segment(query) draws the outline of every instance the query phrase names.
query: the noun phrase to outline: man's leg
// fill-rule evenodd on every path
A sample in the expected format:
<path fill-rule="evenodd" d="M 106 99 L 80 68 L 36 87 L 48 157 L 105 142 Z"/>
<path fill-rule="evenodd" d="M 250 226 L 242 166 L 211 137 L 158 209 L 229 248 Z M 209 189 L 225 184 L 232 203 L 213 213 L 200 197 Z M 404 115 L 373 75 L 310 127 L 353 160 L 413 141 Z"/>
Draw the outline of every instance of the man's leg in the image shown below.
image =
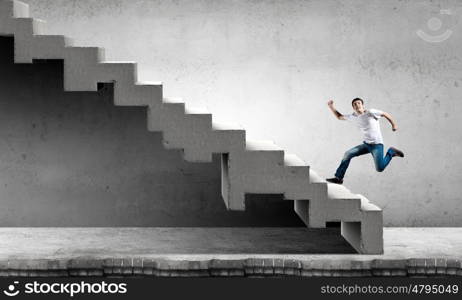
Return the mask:
<path fill-rule="evenodd" d="M 397 149 L 391 148 L 389 148 L 384 158 L 383 153 L 383 144 L 366 144 L 368 147 L 374 159 L 375 167 L 378 172 L 382 172 L 388 165 L 391 161 L 392 157 L 397 155 L 396 150 L 397 152 Z"/>
<path fill-rule="evenodd" d="M 369 150 L 367 146 L 368 145 L 362 144 L 352 148 L 345 152 L 344 156 L 339 166 L 336 171 L 335 176 L 335 177 L 341 181 L 343 180 L 345 174 L 351 160 L 354 157 L 362 155 L 369 153 Z"/>

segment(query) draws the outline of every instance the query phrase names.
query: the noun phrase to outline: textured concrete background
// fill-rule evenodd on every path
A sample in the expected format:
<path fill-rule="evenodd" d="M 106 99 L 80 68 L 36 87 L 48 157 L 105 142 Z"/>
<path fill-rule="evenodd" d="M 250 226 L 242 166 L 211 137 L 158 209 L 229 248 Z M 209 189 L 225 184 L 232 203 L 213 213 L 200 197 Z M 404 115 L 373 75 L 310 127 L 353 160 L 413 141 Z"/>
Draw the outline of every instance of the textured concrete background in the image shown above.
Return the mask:
<path fill-rule="evenodd" d="M 48 21 L 50 33 L 63 34 L 74 37 L 79 45 L 105 46 L 109 60 L 134 60 L 139 62 L 140 79 L 164 81 L 166 96 L 181 96 L 192 105 L 205 105 L 219 119 L 237 121 L 245 127 L 251 137 L 270 139 L 306 160 L 323 176 L 332 176 L 344 151 L 360 142 L 360 135 L 352 125 L 337 121 L 327 109 L 326 100 L 333 98 L 341 112 L 351 111 L 350 100 L 357 96 L 364 97 L 367 106 L 384 110 L 394 115 L 400 129 L 395 133 L 382 121 L 385 143 L 403 149 L 407 155 L 405 159 L 396 159 L 384 173 L 376 173 L 369 155 L 354 160 L 347 174 L 346 185 L 355 192 L 362 193 L 384 209 L 385 224 L 389 226 L 462 226 L 462 205 L 457 187 L 462 180 L 461 163 L 461 132 L 459 126 L 462 104 L 459 100 L 462 86 L 462 33 L 460 1 L 400 1 L 396 0 L 304 1 L 202 1 L 56 0 L 25 0 L 30 4 L 33 15 Z M 428 43 L 415 33 L 420 29 L 431 35 L 443 34 L 447 30 L 452 30 L 450 37 L 439 43 Z"/>

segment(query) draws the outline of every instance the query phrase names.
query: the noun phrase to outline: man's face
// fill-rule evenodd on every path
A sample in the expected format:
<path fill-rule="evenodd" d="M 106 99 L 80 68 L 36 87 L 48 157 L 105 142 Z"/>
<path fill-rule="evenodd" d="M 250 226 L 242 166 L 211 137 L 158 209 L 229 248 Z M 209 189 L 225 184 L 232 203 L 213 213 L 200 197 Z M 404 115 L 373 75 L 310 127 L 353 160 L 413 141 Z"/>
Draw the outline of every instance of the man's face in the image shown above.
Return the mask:
<path fill-rule="evenodd" d="M 364 112 L 364 107 L 362 101 L 358 100 L 357 100 L 352 103 L 353 108 L 356 112 L 361 114 L 362 113 Z"/>

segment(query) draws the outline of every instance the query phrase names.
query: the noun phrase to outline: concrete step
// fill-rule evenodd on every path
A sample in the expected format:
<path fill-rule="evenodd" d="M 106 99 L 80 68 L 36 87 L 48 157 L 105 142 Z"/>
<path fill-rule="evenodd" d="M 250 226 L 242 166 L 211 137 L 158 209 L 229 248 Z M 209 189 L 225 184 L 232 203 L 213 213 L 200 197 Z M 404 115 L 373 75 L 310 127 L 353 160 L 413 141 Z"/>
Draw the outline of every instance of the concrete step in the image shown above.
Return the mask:
<path fill-rule="evenodd" d="M 185 160 L 192 162 L 212 162 L 212 153 L 228 153 L 231 151 L 244 151 L 246 137 L 245 130 L 240 125 L 218 122 L 211 120 L 211 130 L 202 131 L 202 135 L 195 134 L 196 138 L 191 141 L 185 149 Z"/>
<path fill-rule="evenodd" d="M 207 108 L 203 107 L 192 107 L 188 105 L 186 105 L 185 110 L 185 114 L 196 115 L 210 115 L 211 118 L 211 113 L 209 112 Z"/>
<path fill-rule="evenodd" d="M 327 221 L 359 221 L 360 216 L 359 216 L 361 204 L 361 199 L 359 196 L 352 193 L 346 188 L 342 185 L 328 183 L 327 186 L 327 194 L 328 198 L 326 202 L 327 204 Z"/>
<path fill-rule="evenodd" d="M 184 130 L 186 131 L 190 130 L 194 137 L 194 133 L 206 132 L 208 136 L 212 129 L 212 120 L 213 116 L 206 108 L 198 107 L 193 107 L 185 106 L 185 119 Z"/>
<path fill-rule="evenodd" d="M 233 149 L 242 149 L 245 141 L 245 132 L 242 127 L 218 122 L 213 122 L 212 115 L 207 109 L 198 107 L 185 107 L 184 102 L 180 99 L 169 99 L 164 102 L 173 105 L 179 105 L 184 108 L 184 116 L 176 115 L 176 121 L 174 126 L 164 126 L 166 121 L 161 121 L 151 125 L 150 129 L 156 129 L 163 132 L 164 146 L 170 149 L 184 149 L 183 158 L 190 162 L 212 162 L 212 153 L 224 153 Z M 165 119 L 165 112 L 163 112 L 164 116 L 158 116 Z"/>
<path fill-rule="evenodd" d="M 97 82 L 109 82 L 109 80 L 99 80 L 97 69 L 97 64 L 104 59 L 104 51 L 98 47 L 66 47 L 64 55 L 64 91 L 97 91 Z"/>
<path fill-rule="evenodd" d="M 19 39 L 30 38 L 36 35 L 41 35 L 45 33 L 46 23 L 45 21 L 37 18 L 31 18 L 25 17 L 27 18 L 17 18 L 11 19 L 8 27 L 14 31 L 15 36 L 18 36 Z"/>
<path fill-rule="evenodd" d="M 44 34 L 45 30 L 45 24 L 46 24 L 43 20 L 28 18 L 18 18 L 14 19 L 8 19 L 0 20 L 0 34 L 14 34 L 15 38 L 15 63 L 32 63 L 32 59 L 30 56 L 30 52 L 34 47 L 34 41 L 33 37 L 36 35 Z"/>
<path fill-rule="evenodd" d="M 304 211 L 301 215 L 306 215 L 308 212 L 308 206 L 309 204 L 307 200 L 325 202 L 327 195 L 327 183 L 310 167 L 306 167 L 305 171 L 303 167 L 300 167 L 299 174 L 294 174 L 295 176 L 289 176 L 291 182 L 286 184 L 291 187 L 288 187 L 285 193 L 287 199 L 295 200 L 296 206 L 299 209 L 303 209 Z M 307 216 L 306 218 L 301 218 L 306 222 L 308 222 Z M 297 200 L 301 200 L 298 203 Z"/>
<path fill-rule="evenodd" d="M 18 18 L 28 18 L 29 16 L 29 6 L 25 3 L 17 1 L 0 1 L 0 19 L 13 18 L 11 17 Z"/>
<path fill-rule="evenodd" d="M 148 110 L 148 129 L 152 131 L 160 131 L 163 135 L 163 143 L 165 148 L 170 149 L 183 149 L 183 158 L 188 161 L 193 162 L 212 162 L 212 152 L 209 148 L 209 142 L 212 130 L 212 114 L 205 109 L 194 107 L 186 107 L 184 101 L 180 98 L 165 98 L 160 106 L 150 106 Z"/>
<path fill-rule="evenodd" d="M 293 182 L 297 184 L 301 188 L 308 187 L 309 183 L 310 166 L 295 154 L 291 154 L 285 153 L 284 158 L 285 175 L 285 179 L 284 186 L 289 187 L 289 182 Z M 288 199 L 298 199 L 298 195 L 296 198 L 293 197 L 294 195 L 293 191 L 298 190 L 303 190 L 301 189 L 297 189 L 293 188 L 286 191 L 285 192 Z"/>
<path fill-rule="evenodd" d="M 362 211 L 360 221 L 347 222 L 343 221 L 341 223 L 341 234 L 359 253 L 376 254 L 383 254 L 383 214 L 382 210 L 372 206 L 366 205 Z"/>
<path fill-rule="evenodd" d="M 212 162 L 212 152 L 209 146 L 209 141 L 211 137 L 212 125 L 212 114 L 207 109 L 198 107 L 185 107 L 185 114 L 182 120 L 177 125 L 174 131 L 167 130 L 164 136 L 168 136 L 171 145 L 177 148 L 184 148 L 183 157 L 186 161 L 193 162 Z"/>
<path fill-rule="evenodd" d="M 241 154 L 243 158 L 243 163 L 242 168 L 245 165 L 249 166 L 249 164 L 254 167 L 254 171 L 258 171 L 259 169 L 268 171 L 272 168 L 274 171 L 274 166 L 278 167 L 277 169 L 281 172 L 283 171 L 284 161 L 284 150 L 273 142 L 266 140 L 259 140 L 247 139 L 246 142 L 245 152 Z M 253 163 L 250 161 L 254 161 Z"/>
<path fill-rule="evenodd" d="M 313 170 L 310 170 L 310 183 L 323 183 L 327 184 L 328 183 Z"/>
<path fill-rule="evenodd" d="M 174 127 L 183 118 L 185 111 L 185 104 L 182 99 L 176 98 L 164 98 L 160 105 L 156 103 L 152 103 L 148 108 L 148 130 L 162 132 L 168 128 Z"/>
<path fill-rule="evenodd" d="M 283 152 L 283 149 L 275 144 L 274 143 L 273 141 L 265 140 L 248 140 L 246 143 L 246 150 L 248 151 L 252 151 L 265 152 L 272 151 Z"/>
<path fill-rule="evenodd" d="M 361 205 L 361 210 L 364 211 L 368 211 L 373 212 L 382 211 L 382 209 L 372 203 L 368 202 L 362 202 Z"/>
<path fill-rule="evenodd" d="M 212 124 L 212 129 L 218 131 L 245 131 L 245 130 L 241 125 L 237 123 L 221 122 L 214 121 Z"/>
<path fill-rule="evenodd" d="M 33 38 L 33 42 L 31 42 L 28 48 L 29 52 L 24 55 L 24 59 L 30 61 L 34 59 L 63 59 L 65 56 L 66 47 L 71 47 L 73 43 L 72 40 L 62 35 L 35 35 Z"/>
<path fill-rule="evenodd" d="M 3 18 L 3 16 L 0 20 L 0 35 L 14 35 L 15 49 L 15 63 L 32 63 L 32 59 L 30 57 L 30 52 L 33 47 L 34 41 L 33 37 L 36 35 L 43 34 L 45 30 L 45 22 L 41 20 L 37 19 L 27 18 L 14 18 L 12 19 L 7 17 Z"/>
<path fill-rule="evenodd" d="M 350 192 L 345 186 L 337 184 L 327 183 L 328 191 L 328 199 L 357 199 L 359 200 L 358 196 Z"/>
<path fill-rule="evenodd" d="M 162 82 L 145 81 L 143 82 L 137 82 L 133 85 L 129 85 L 125 88 L 129 91 L 122 94 L 116 94 L 121 90 L 116 87 L 115 90 L 114 104 L 120 106 L 142 106 L 159 105 L 162 103 L 163 95 L 163 86 Z"/>
<path fill-rule="evenodd" d="M 294 154 L 290 154 L 286 153 L 284 157 L 284 165 L 288 167 L 307 167 L 308 165 L 300 158 L 296 155 Z"/>
<path fill-rule="evenodd" d="M 90 66 L 92 72 L 96 68 L 97 64 L 102 62 L 105 58 L 105 52 L 103 48 L 97 47 L 84 47 L 75 46 L 71 47 L 66 47 L 64 55 L 62 58 L 65 59 L 64 65 L 72 65 L 72 67 L 78 67 L 80 68 Z M 91 70 L 87 70 L 88 73 Z M 58 59 L 60 58 L 56 57 Z"/>
<path fill-rule="evenodd" d="M 176 116 L 175 124 L 164 129 L 164 138 L 168 139 L 170 144 L 171 145 L 176 148 L 186 148 L 188 144 L 195 144 L 196 141 L 203 143 L 210 133 L 212 129 L 212 115 L 206 110 L 202 108 L 186 107 L 183 104 L 184 112 L 182 115 Z"/>
<path fill-rule="evenodd" d="M 98 82 L 114 82 L 114 104 L 121 106 L 148 106 L 153 101 L 161 102 L 162 96 L 162 85 L 137 85 L 137 64 L 134 62 L 111 62 L 105 61 L 98 64 L 93 72 L 92 80 Z"/>
<path fill-rule="evenodd" d="M 177 98 L 173 97 L 167 97 L 169 98 L 165 98 L 164 97 L 163 102 L 167 104 L 170 103 L 177 103 L 185 105 L 185 103 L 183 99 L 181 98 L 175 97 Z"/>
<path fill-rule="evenodd" d="M 96 65 L 96 68 L 93 72 L 93 74 L 89 74 L 95 82 L 115 82 L 115 87 L 119 86 L 124 89 L 128 89 L 127 95 L 128 97 L 130 88 L 134 86 L 137 81 L 137 62 L 125 61 L 126 62 L 120 61 L 102 61 Z"/>
<path fill-rule="evenodd" d="M 213 121 L 212 124 L 212 128 L 211 137 L 209 145 L 210 149 L 213 153 L 228 153 L 231 151 L 243 151 L 245 147 L 246 141 L 246 132 L 244 128 L 239 124 L 233 123 L 229 123 Z"/>

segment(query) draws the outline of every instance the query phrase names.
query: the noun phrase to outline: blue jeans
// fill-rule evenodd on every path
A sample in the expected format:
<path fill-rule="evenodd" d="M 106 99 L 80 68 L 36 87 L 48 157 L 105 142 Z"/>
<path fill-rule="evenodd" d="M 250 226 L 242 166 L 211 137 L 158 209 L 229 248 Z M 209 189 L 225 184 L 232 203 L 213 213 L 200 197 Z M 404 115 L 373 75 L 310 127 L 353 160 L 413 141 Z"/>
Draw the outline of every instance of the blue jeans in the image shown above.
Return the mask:
<path fill-rule="evenodd" d="M 382 172 L 387 166 L 390 162 L 395 152 L 389 148 L 384 158 L 383 153 L 383 144 L 370 144 L 363 142 L 363 144 L 357 146 L 352 148 L 346 152 L 335 174 L 338 179 L 343 179 L 350 162 L 350 160 L 354 157 L 366 154 L 371 153 L 374 159 L 375 167 L 378 172 Z"/>

